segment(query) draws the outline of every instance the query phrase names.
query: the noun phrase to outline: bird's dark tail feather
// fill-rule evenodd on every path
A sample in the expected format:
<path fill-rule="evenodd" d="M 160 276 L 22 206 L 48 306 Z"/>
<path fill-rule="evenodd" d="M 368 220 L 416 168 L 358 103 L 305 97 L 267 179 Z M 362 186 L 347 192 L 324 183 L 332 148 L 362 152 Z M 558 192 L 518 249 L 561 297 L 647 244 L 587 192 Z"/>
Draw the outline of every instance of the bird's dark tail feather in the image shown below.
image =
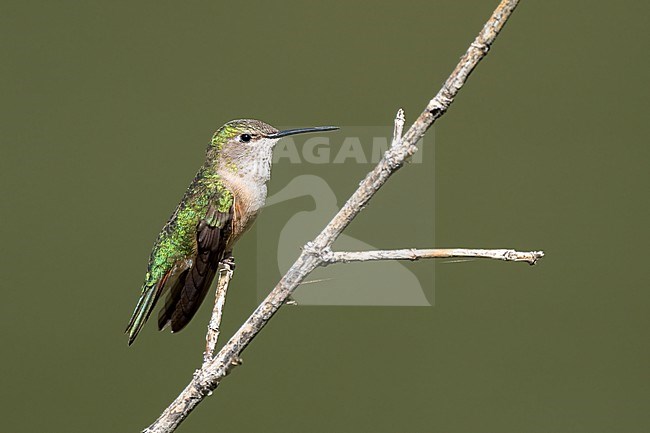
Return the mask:
<path fill-rule="evenodd" d="M 181 274 L 168 293 L 164 306 L 160 309 L 158 320 L 158 329 L 161 330 L 165 328 L 170 322 L 171 316 L 176 307 L 176 306 L 179 301 L 185 281 L 190 270 L 188 269 Z"/>

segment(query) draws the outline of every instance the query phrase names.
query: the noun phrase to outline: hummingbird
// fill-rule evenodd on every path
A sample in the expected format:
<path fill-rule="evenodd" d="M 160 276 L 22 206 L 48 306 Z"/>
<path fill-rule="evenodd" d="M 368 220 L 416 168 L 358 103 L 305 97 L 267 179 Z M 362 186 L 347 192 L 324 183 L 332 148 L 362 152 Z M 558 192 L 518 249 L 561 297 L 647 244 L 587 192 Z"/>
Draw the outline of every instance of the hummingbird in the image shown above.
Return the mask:
<path fill-rule="evenodd" d="M 153 311 L 160 297 L 166 293 L 166 300 L 158 315 L 158 327 L 160 331 L 170 324 L 172 332 L 180 331 L 190 322 L 204 299 L 214 279 L 220 262 L 231 257 L 234 244 L 251 226 L 265 203 L 267 195 L 267 183 L 270 179 L 273 150 L 280 138 L 296 134 L 331 131 L 339 128 L 332 126 L 326 126 L 279 130 L 262 121 L 250 119 L 230 120 L 214 133 L 206 151 L 205 161 L 198 171 L 175 210 L 158 235 L 149 258 L 147 270 L 139 299 L 126 330 L 129 346 L 133 342 Z"/>

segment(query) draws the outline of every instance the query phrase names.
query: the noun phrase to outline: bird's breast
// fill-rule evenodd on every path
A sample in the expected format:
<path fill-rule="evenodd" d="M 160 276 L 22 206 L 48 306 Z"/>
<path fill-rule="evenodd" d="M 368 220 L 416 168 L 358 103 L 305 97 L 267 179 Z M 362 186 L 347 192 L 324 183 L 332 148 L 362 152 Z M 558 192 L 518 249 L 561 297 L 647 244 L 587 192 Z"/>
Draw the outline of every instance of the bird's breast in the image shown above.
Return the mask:
<path fill-rule="evenodd" d="M 241 176 L 236 173 L 223 175 L 223 180 L 226 186 L 232 193 L 234 198 L 233 221 L 233 228 L 230 242 L 230 246 L 246 231 L 251 227 L 255 219 L 261 210 L 265 203 L 267 194 L 267 188 L 265 182 L 260 182 L 245 176 Z"/>

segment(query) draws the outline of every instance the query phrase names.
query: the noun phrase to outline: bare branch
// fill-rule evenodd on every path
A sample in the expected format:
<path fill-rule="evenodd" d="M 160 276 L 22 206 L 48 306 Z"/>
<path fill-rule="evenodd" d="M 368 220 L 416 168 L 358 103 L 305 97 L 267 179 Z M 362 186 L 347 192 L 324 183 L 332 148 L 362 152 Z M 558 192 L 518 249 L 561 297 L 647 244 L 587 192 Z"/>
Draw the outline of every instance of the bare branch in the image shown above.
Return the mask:
<path fill-rule="evenodd" d="M 373 170 L 369 173 L 346 203 L 313 242 L 309 242 L 295 262 L 267 297 L 257 308 L 241 327 L 214 357 L 197 370 L 189 384 L 161 415 L 145 432 L 152 433 L 171 433 L 183 421 L 200 402 L 216 388 L 233 367 L 241 363 L 240 355 L 276 312 L 285 302 L 293 291 L 316 267 L 325 265 L 322 254 L 366 205 L 372 197 L 388 179 L 417 149 L 416 144 L 432 124 L 445 113 L 475 67 L 486 54 L 518 3 L 518 0 L 502 0 L 475 40 L 471 45 L 441 89 L 400 140 L 395 139 L 399 136 L 399 111 L 395 124 L 395 135 L 392 146 Z"/>
<path fill-rule="evenodd" d="M 521 252 L 510 249 L 470 249 L 456 248 L 454 249 L 408 249 L 386 250 L 366 251 L 344 252 L 335 252 L 328 250 L 321 252 L 321 259 L 327 264 L 373 261 L 382 260 L 405 260 L 416 261 L 421 259 L 469 257 L 476 258 L 486 258 L 507 261 L 522 262 L 526 262 L 533 265 L 545 254 L 541 251 Z"/>
<path fill-rule="evenodd" d="M 220 333 L 220 328 L 225 301 L 229 283 L 233 275 L 234 265 L 234 258 L 230 257 L 228 260 L 222 261 L 219 265 L 217 286 L 215 296 L 215 302 L 210 320 L 208 326 L 208 330 L 206 336 L 206 349 L 204 353 L 204 363 L 209 362 L 213 357 L 214 351 L 216 347 Z"/>

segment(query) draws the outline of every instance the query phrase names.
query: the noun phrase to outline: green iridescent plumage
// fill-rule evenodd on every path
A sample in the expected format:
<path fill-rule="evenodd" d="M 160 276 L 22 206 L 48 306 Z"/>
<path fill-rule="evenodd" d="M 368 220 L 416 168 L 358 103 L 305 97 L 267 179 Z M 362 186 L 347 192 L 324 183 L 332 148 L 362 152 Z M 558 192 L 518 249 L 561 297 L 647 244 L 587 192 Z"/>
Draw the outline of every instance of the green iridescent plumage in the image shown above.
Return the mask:
<path fill-rule="evenodd" d="M 151 276 L 145 284 L 155 283 L 177 262 L 196 252 L 196 228 L 200 220 L 206 217 L 209 204 L 216 202 L 218 210 L 225 213 L 232 206 L 233 196 L 216 174 L 204 174 L 202 169 L 197 175 L 194 181 L 187 191 L 176 211 L 160 233 L 152 252 L 149 265 Z"/>

